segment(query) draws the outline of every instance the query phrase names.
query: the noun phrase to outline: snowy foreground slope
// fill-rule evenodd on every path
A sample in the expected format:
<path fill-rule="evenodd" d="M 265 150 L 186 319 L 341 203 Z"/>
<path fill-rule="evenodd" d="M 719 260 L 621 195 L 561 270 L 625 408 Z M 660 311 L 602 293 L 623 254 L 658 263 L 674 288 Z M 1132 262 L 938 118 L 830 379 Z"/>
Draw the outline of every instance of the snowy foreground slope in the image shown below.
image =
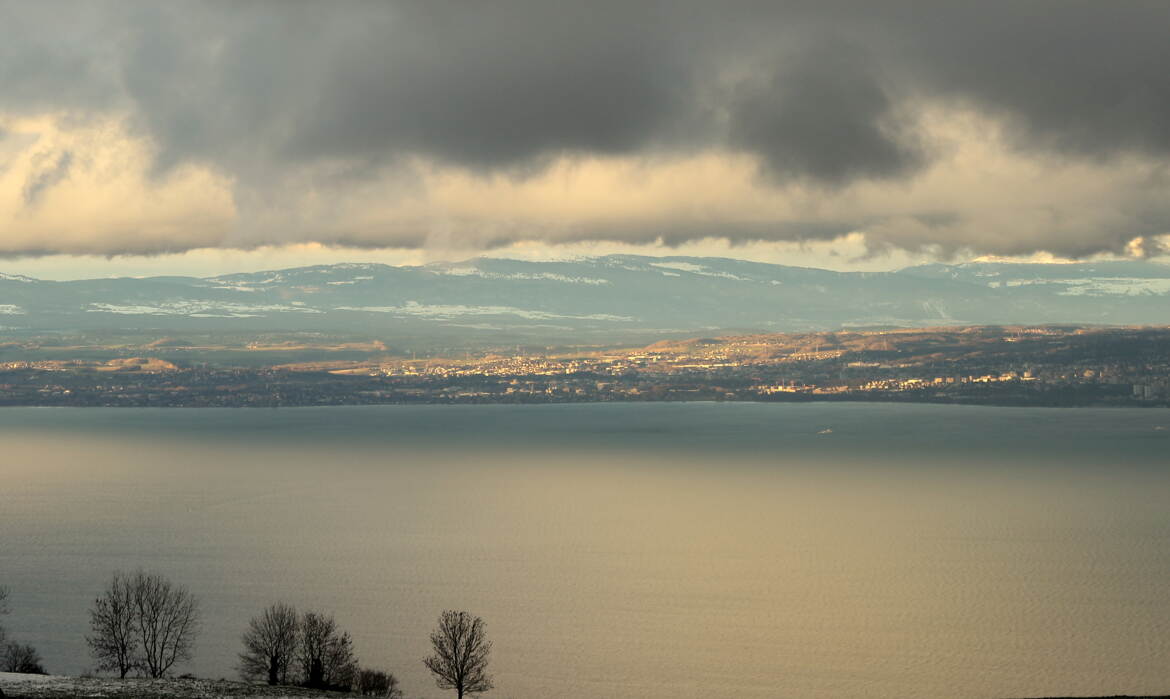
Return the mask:
<path fill-rule="evenodd" d="M 30 675 L 0 672 L 0 688 L 7 699 L 17 698 L 60 699 L 79 697 L 116 697 L 120 699 L 214 699 L 230 697 L 318 697 L 339 696 L 334 693 L 291 687 L 273 687 L 221 680 L 183 679 L 168 679 L 160 680 L 144 679 L 80 678 L 46 675 Z"/>
<path fill-rule="evenodd" d="M 847 273 L 717 258 L 617 256 L 568 261 L 538 262 L 482 258 L 464 262 L 408 267 L 355 263 L 199 278 L 183 277 L 127 278 L 56 282 L 0 274 L 0 329 L 8 333 L 72 330 L 189 332 L 328 332 L 392 338 L 403 334 L 441 344 L 451 338 L 535 342 L 617 342 L 651 340 L 669 333 L 705 334 L 829 330 L 865 326 L 915 327 L 966 324 L 1170 324 L 1170 265 L 1139 261 L 1068 264 L 934 264 L 881 273 Z"/>
<path fill-rule="evenodd" d="M 275 699 L 281 697 L 335 697 L 348 695 L 290 687 L 272 687 L 219 680 L 162 680 L 132 679 L 126 680 L 28 675 L 0 672 L 0 690 L 4 691 L 6 699 L 73 699 L 77 697 L 104 697 L 114 699 L 226 699 L 234 697 L 261 697 Z M 1117 695 L 1106 699 L 1170 699 L 1170 696 L 1157 696 L 1133 697 L 1126 695 Z M 1049 699 L 1074 699 L 1069 697 L 1060 698 L 1050 697 Z M 1079 697 L 1075 699 L 1092 699 L 1089 697 Z"/>

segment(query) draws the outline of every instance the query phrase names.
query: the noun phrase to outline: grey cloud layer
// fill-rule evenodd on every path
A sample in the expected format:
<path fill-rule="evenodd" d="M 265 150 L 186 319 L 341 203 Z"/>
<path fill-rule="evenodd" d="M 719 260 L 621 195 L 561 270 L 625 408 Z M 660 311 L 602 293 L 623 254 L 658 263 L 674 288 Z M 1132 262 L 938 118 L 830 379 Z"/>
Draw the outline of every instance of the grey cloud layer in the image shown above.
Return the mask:
<path fill-rule="evenodd" d="M 916 121 L 922 104 L 947 103 L 1004 119 L 1012 145 L 1026 152 L 1099 162 L 1131 155 L 1164 160 L 1170 153 L 1169 2 L 1045 0 L 981 2 L 684 2 L 408 2 L 268 3 L 44 2 L 0 1 L 0 112 L 127 110 L 135 127 L 158 144 L 157 171 L 188 163 L 209 164 L 257 190 L 283 169 L 328 161 L 355 178 L 415 155 L 479 172 L 532 173 L 549 158 L 564 154 L 687 154 L 718 148 L 757 155 L 767 180 L 836 189 L 858 181 L 907 179 L 931 163 L 933 154 Z M 1143 232 L 1166 232 L 1167 222 L 1156 218 Z M 1127 234 L 1111 230 L 1107 248 Z"/>

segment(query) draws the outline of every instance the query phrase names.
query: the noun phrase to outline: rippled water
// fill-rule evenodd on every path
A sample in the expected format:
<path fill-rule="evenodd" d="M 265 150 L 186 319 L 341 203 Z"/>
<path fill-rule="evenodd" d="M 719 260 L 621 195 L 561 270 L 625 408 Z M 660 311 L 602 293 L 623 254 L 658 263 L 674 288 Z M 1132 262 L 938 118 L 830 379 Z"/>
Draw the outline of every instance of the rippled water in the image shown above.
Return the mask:
<path fill-rule="evenodd" d="M 1170 412 L 1147 410 L 1057 410 L 849 404 L 648 404 L 644 405 L 382 407 L 269 410 L 4 409 L 0 411 L 0 579 L 13 592 L 9 634 L 39 647 L 51 672 L 76 673 L 93 664 L 86 656 L 87 607 L 113 570 L 146 566 L 187 584 L 203 601 L 204 625 L 192 671 L 203 676 L 232 676 L 246 617 L 275 600 L 332 611 L 353 636 L 362 661 L 397 673 L 410 697 L 441 697 L 421 665 L 434 619 L 443 608 L 465 608 L 485 618 L 492 639 L 496 697 L 960 697 L 1170 692 Z"/>

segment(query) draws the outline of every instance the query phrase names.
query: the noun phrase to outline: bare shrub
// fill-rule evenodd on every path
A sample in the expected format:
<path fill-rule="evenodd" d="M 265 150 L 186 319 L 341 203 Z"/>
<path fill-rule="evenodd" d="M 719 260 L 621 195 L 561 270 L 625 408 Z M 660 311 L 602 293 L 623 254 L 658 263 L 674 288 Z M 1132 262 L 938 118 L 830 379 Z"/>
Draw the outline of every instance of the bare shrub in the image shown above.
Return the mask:
<path fill-rule="evenodd" d="M 362 696 L 381 697 L 387 699 L 402 699 L 404 693 L 398 688 L 399 681 L 392 673 L 368 669 L 360 670 L 357 689 Z"/>
<path fill-rule="evenodd" d="M 3 656 L 3 661 L 0 665 L 5 672 L 32 674 L 47 674 L 42 664 L 41 658 L 34 647 L 26 644 L 11 643 L 6 646 Z"/>

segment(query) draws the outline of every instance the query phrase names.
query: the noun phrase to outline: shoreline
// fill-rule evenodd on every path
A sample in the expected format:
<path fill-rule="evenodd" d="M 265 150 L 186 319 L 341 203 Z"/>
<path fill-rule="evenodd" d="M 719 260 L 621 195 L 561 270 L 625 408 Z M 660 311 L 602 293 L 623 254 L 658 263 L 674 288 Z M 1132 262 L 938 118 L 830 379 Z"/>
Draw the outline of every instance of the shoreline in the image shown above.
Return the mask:
<path fill-rule="evenodd" d="M 187 410 L 222 409 L 274 409 L 341 408 L 395 406 L 521 406 L 694 404 L 821 404 L 930 405 L 1000 408 L 1041 408 L 1063 410 L 1094 409 L 1134 409 L 1155 411 L 1159 409 L 1170 409 L 1170 402 L 1163 403 L 1134 400 L 1130 401 L 1063 403 L 1047 401 L 965 400 L 914 398 L 881 398 L 869 396 L 844 397 L 840 396 L 803 396 L 761 400 L 757 398 L 721 398 L 635 399 L 596 400 L 514 400 L 510 401 L 490 400 L 418 400 L 311 403 L 271 403 L 243 402 L 219 404 L 190 404 L 135 402 L 106 403 L 54 402 L 0 403 L 0 410 L 10 408 L 56 408 L 89 409 L 93 408 Z"/>

